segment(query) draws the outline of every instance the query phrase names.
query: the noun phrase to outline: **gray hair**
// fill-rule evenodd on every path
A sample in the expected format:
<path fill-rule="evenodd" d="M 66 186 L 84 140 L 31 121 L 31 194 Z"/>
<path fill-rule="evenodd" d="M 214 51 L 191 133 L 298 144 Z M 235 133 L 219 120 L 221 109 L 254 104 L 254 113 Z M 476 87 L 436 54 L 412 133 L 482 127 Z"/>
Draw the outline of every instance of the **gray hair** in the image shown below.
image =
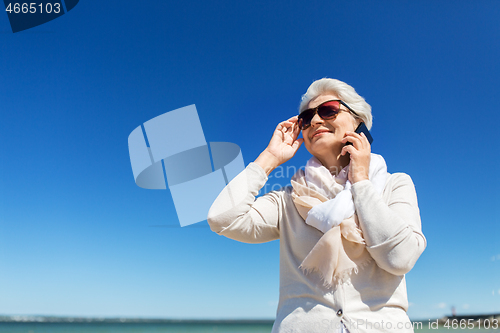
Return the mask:
<path fill-rule="evenodd" d="M 349 106 L 359 117 L 351 113 L 356 118 L 364 122 L 368 129 L 371 129 L 372 125 L 372 121 L 371 106 L 366 102 L 364 98 L 357 94 L 353 87 L 339 80 L 327 78 L 323 78 L 315 81 L 310 85 L 306 92 L 302 97 L 299 109 L 299 114 L 306 109 L 310 101 L 319 96 L 331 93 L 337 96 Z"/>

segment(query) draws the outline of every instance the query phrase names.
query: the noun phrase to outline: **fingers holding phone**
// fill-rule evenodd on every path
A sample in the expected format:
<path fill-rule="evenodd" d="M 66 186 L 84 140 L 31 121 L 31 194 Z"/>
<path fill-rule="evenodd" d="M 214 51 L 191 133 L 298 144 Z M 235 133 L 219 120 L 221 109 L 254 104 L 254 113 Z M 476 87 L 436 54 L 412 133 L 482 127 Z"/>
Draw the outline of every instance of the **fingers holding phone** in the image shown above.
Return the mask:
<path fill-rule="evenodd" d="M 369 142 L 370 146 L 372 144 L 373 140 L 373 139 L 369 131 L 364 122 L 361 122 L 358 126 L 355 131 L 355 133 L 359 134 L 364 133 L 364 134 Z M 349 141 L 347 141 L 346 145 L 351 145 L 353 144 Z"/>
<path fill-rule="evenodd" d="M 350 154 L 349 180 L 353 184 L 359 181 L 369 179 L 369 168 L 371 156 L 371 142 L 374 141 L 363 122 L 356 130 L 356 132 L 346 132 L 345 136 L 342 141 L 345 145 L 341 152 L 342 156 L 348 153 Z"/>

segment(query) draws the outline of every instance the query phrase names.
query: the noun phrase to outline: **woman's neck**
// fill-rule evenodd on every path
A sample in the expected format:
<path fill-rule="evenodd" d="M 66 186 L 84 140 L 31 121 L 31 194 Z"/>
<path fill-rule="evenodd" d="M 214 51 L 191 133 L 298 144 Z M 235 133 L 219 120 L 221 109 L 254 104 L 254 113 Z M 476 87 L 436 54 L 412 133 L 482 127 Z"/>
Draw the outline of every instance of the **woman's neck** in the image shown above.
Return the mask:
<path fill-rule="evenodd" d="M 339 155 L 336 156 L 332 154 L 328 155 L 330 156 L 322 157 L 317 157 L 318 159 L 322 164 L 324 166 L 329 170 L 331 174 L 335 176 L 336 175 L 345 167 L 349 164 L 350 160 L 350 156 L 348 153 L 343 156 Z"/>

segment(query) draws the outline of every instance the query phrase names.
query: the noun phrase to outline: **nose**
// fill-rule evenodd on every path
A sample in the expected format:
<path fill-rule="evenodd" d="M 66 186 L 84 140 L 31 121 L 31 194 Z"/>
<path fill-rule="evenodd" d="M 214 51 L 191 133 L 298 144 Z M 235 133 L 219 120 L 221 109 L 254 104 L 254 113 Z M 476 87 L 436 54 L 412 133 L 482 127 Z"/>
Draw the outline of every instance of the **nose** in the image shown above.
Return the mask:
<path fill-rule="evenodd" d="M 324 120 L 316 113 L 311 120 L 311 126 L 315 126 L 313 125 L 320 123 L 324 123 Z"/>

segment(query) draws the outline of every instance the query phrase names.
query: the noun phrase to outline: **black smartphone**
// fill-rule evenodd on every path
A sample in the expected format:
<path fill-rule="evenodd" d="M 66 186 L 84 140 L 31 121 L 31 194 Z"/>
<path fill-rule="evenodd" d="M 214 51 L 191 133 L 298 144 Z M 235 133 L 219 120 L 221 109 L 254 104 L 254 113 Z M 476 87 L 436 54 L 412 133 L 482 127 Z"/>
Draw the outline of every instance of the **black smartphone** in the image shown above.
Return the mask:
<path fill-rule="evenodd" d="M 371 145 L 373 141 L 373 139 L 364 122 L 361 122 L 356 129 L 355 132 L 359 134 L 364 133 L 370 144 Z M 347 145 L 352 145 L 352 143 L 348 141 L 346 144 Z"/>

